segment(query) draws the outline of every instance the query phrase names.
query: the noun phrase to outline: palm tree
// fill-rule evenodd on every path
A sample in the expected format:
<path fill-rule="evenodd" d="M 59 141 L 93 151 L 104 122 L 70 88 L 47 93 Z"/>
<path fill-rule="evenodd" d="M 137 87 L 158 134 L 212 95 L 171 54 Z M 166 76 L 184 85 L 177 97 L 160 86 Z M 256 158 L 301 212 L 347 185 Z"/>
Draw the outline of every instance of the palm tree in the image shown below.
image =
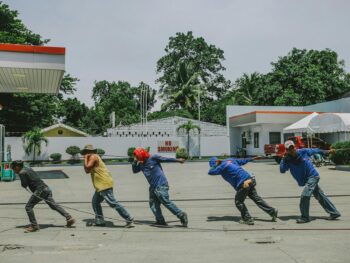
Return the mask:
<path fill-rule="evenodd" d="M 48 140 L 43 134 L 39 128 L 34 128 L 33 130 L 26 132 L 22 138 L 22 140 L 24 144 L 24 149 L 26 154 L 29 155 L 33 152 L 33 163 L 35 160 L 36 154 L 39 155 L 41 154 L 41 145 L 44 141 L 46 146 L 48 145 Z"/>
<path fill-rule="evenodd" d="M 236 81 L 236 87 L 238 88 L 235 93 L 235 96 L 237 101 L 239 105 L 254 105 L 256 98 L 256 94 L 258 89 L 261 84 L 261 76 L 259 73 L 255 72 L 249 75 L 245 73 L 244 73 L 242 77 Z"/>
<path fill-rule="evenodd" d="M 194 124 L 193 123 L 190 119 L 188 122 L 181 125 L 177 127 L 177 131 L 184 131 L 187 135 L 187 152 L 189 156 L 190 142 L 190 131 L 192 130 L 196 130 L 200 133 L 201 130 L 199 126 Z"/>
<path fill-rule="evenodd" d="M 193 71 L 190 65 L 186 65 L 184 62 L 180 62 L 176 71 L 173 76 L 175 80 L 176 86 L 166 86 L 163 90 L 164 95 L 160 96 L 167 101 L 161 106 L 162 110 L 172 110 L 181 108 L 191 112 L 197 100 L 197 94 L 198 92 L 196 88 L 199 84 L 199 79 L 200 75 L 198 72 L 192 73 Z"/>

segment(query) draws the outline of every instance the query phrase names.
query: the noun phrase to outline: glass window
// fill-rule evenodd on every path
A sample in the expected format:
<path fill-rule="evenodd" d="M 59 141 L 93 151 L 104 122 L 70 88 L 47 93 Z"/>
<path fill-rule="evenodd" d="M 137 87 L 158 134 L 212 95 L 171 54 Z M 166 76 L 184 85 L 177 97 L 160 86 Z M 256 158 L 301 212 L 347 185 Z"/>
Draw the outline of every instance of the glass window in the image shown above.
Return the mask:
<path fill-rule="evenodd" d="M 260 133 L 256 132 L 254 134 L 254 148 L 259 148 L 259 134 Z"/>
<path fill-rule="evenodd" d="M 281 142 L 281 133 L 279 132 L 270 132 L 269 135 L 269 143 L 272 144 L 280 144 Z"/>

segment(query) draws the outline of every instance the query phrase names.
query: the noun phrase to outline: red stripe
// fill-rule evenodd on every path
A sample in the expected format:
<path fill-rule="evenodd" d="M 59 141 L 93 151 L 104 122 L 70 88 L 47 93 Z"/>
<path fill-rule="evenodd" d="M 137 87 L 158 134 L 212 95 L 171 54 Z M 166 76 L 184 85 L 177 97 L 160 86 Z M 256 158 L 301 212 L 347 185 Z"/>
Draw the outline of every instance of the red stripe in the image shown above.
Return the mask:
<path fill-rule="evenodd" d="M 0 51 L 14 52 L 31 53 L 39 53 L 48 54 L 61 55 L 65 55 L 65 49 L 64 47 L 60 47 L 40 46 L 27 45 L 9 44 L 0 44 Z"/>

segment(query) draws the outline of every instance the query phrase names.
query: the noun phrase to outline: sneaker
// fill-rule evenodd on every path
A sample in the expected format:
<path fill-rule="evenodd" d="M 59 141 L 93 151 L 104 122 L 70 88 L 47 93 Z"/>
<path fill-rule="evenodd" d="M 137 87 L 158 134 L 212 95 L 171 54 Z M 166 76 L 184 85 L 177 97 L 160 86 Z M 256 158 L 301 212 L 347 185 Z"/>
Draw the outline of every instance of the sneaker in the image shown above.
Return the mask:
<path fill-rule="evenodd" d="M 274 213 L 272 215 L 272 222 L 276 222 L 277 221 L 278 213 L 278 209 L 275 209 Z"/>
<path fill-rule="evenodd" d="M 76 220 L 75 219 L 71 217 L 72 218 L 67 219 L 66 223 L 66 227 L 71 227 L 75 224 Z"/>
<path fill-rule="evenodd" d="M 154 224 L 154 225 L 161 226 L 168 226 L 167 222 L 164 221 L 166 220 L 157 220 Z"/>
<path fill-rule="evenodd" d="M 126 221 L 126 225 L 123 227 L 127 228 L 131 228 L 135 227 L 134 222 L 134 218 L 132 218 Z"/>
<path fill-rule="evenodd" d="M 187 227 L 188 225 L 188 218 L 186 213 L 184 211 L 180 217 L 180 220 L 183 227 Z"/>
<path fill-rule="evenodd" d="M 329 220 L 335 220 L 341 216 L 340 214 L 335 214 L 337 215 L 331 215 L 325 219 Z"/>
<path fill-rule="evenodd" d="M 38 225 L 30 225 L 29 227 L 25 228 L 24 232 L 27 233 L 35 232 L 40 230 L 40 229 Z"/>
<path fill-rule="evenodd" d="M 296 223 L 301 224 L 310 222 L 310 220 L 308 219 L 302 218 L 298 218 L 296 221 Z"/>
<path fill-rule="evenodd" d="M 238 222 L 241 224 L 254 225 L 254 221 L 251 217 L 250 219 L 245 219 L 247 220 L 242 219 Z"/>

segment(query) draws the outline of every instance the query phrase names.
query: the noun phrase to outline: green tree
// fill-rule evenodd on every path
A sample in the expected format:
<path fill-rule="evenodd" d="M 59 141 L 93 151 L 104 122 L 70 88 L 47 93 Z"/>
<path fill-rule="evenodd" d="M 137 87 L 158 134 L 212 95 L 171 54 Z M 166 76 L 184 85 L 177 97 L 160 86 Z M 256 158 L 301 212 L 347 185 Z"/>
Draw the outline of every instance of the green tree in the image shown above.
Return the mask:
<path fill-rule="evenodd" d="M 41 147 L 42 143 L 46 143 L 46 147 L 48 144 L 48 140 L 43 134 L 39 128 L 36 128 L 32 130 L 27 132 L 26 132 L 22 138 L 23 143 L 24 145 L 24 149 L 26 154 L 29 155 L 33 152 L 33 162 L 35 161 L 36 155 L 40 155 L 41 153 Z"/>
<path fill-rule="evenodd" d="M 192 130 L 196 130 L 200 133 L 201 130 L 199 126 L 194 124 L 193 123 L 192 121 L 188 121 L 188 122 L 181 125 L 177 127 L 177 132 L 184 132 L 187 136 L 187 152 L 189 156 L 190 150 L 190 133 Z"/>
<path fill-rule="evenodd" d="M 244 72 L 243 76 L 236 80 L 235 85 L 236 85 L 236 89 L 233 94 L 235 99 L 236 103 L 240 105 L 257 105 L 258 103 L 257 98 L 257 94 L 260 90 L 258 89 L 262 86 L 264 78 L 261 74 L 255 72 L 251 74 L 250 75 L 245 73 Z"/>
<path fill-rule="evenodd" d="M 159 110 L 161 111 L 155 111 L 148 114 L 148 120 L 152 120 L 171 117 L 177 116 L 182 117 L 188 118 L 190 119 L 195 117 L 187 111 L 185 110 L 181 110 L 165 111 Z"/>
<path fill-rule="evenodd" d="M 61 101 L 59 105 L 58 115 L 62 118 L 63 123 L 76 128 L 85 130 L 85 124 L 82 120 L 89 110 L 89 109 L 85 104 L 80 102 L 78 99 L 74 98 L 69 98 Z"/>
<path fill-rule="evenodd" d="M 122 81 L 114 82 L 100 81 L 95 83 L 92 96 L 95 102 L 95 108 L 104 115 L 102 126 L 106 127 L 110 126 L 109 120 L 109 116 L 114 110 L 116 118 L 116 122 L 125 125 L 137 122 L 140 120 L 141 90 L 147 90 L 147 103 L 146 107 L 148 111 L 154 106 L 156 91 L 146 84 L 142 82 L 136 87 L 132 87 L 128 82 Z"/>
<path fill-rule="evenodd" d="M 160 96 L 165 102 L 162 108 L 170 111 L 176 109 L 184 109 L 195 115 L 195 105 L 197 100 L 198 90 L 198 85 L 201 85 L 201 100 L 203 105 L 219 98 L 230 88 L 229 82 L 225 80 L 221 72 L 225 69 L 221 62 L 224 60 L 224 52 L 213 45 L 207 44 L 203 37 L 195 38 L 191 32 L 185 33 L 176 33 L 176 37 L 170 37 L 169 42 L 165 49 L 166 54 L 157 61 L 157 73 L 161 76 L 156 80 L 160 85 Z"/>
<path fill-rule="evenodd" d="M 337 53 L 329 49 L 319 51 L 293 48 L 291 52 L 289 52 L 287 56 L 279 57 L 278 61 L 271 63 L 273 67 L 271 72 L 264 76 L 263 85 L 258 87 L 257 98 L 258 104 L 265 105 L 280 105 L 297 106 L 308 105 L 332 100 L 340 98 L 343 94 L 350 90 L 350 74 L 345 71 L 345 64 L 343 60 L 339 60 Z"/>
<path fill-rule="evenodd" d="M 8 43 L 25 44 L 38 45 L 42 45 L 50 41 L 48 39 L 44 39 L 39 35 L 34 33 L 27 28 L 18 17 L 18 11 L 9 9 L 9 6 L 0 1 L 0 43 Z"/>

